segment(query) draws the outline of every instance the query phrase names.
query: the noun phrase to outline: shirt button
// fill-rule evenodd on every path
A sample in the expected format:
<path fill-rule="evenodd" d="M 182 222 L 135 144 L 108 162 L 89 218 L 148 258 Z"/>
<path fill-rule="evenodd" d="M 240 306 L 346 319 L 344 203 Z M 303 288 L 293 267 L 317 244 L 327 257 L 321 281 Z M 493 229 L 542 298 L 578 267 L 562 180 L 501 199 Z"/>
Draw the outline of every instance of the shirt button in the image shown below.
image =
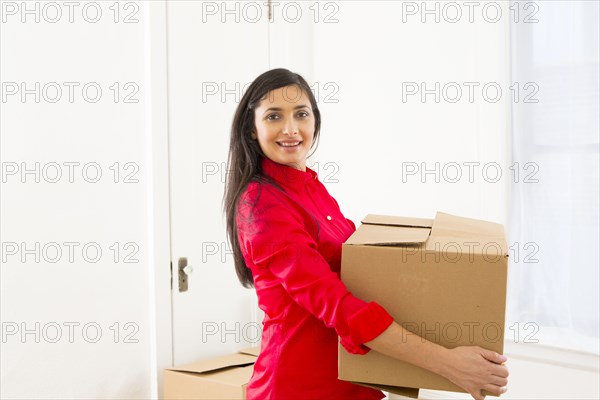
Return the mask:
<path fill-rule="evenodd" d="M 328 215 L 326 218 L 327 218 L 327 220 L 331 221 L 332 220 L 331 216 Z"/>

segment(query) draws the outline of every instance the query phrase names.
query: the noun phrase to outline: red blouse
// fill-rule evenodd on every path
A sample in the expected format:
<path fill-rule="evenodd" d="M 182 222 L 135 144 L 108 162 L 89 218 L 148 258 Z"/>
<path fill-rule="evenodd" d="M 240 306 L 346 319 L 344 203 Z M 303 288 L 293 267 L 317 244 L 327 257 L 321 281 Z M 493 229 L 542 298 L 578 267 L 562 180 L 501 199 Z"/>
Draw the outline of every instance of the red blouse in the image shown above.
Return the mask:
<path fill-rule="evenodd" d="M 339 278 L 342 244 L 356 229 L 354 224 L 343 216 L 335 199 L 331 197 L 312 169 L 307 168 L 305 172 L 262 158 L 263 172 L 274 180 L 282 189 L 269 184 L 251 182 L 241 197 L 236 218 L 240 246 L 246 264 L 252 271 L 260 308 L 265 312 L 260 353 L 247 389 L 247 399 L 380 399 L 384 397 L 381 391 L 337 380 L 337 348 L 338 340 L 349 353 L 364 354 L 370 350 L 364 344 L 381 334 L 393 321 L 392 317 L 375 302 L 367 303 L 353 296 Z"/>

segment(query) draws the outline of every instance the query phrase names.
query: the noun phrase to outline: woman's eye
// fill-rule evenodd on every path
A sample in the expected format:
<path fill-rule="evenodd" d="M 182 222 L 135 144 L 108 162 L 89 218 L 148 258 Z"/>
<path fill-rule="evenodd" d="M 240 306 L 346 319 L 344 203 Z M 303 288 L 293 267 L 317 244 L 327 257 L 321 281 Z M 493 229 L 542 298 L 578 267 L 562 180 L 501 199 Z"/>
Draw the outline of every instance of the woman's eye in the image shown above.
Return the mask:
<path fill-rule="evenodd" d="M 280 117 L 279 115 L 275 113 L 276 114 L 271 114 L 266 117 L 266 119 L 271 121 L 280 119 Z M 297 115 L 298 117 L 303 118 L 307 118 L 309 115 L 309 113 L 304 111 L 297 113 Z"/>

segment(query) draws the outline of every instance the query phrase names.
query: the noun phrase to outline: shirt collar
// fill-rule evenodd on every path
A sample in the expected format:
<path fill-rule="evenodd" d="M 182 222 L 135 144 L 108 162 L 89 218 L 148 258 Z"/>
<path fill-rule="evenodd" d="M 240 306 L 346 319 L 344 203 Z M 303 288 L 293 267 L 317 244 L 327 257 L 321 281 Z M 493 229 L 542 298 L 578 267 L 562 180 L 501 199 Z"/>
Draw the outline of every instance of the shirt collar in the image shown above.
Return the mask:
<path fill-rule="evenodd" d="M 303 187 L 310 182 L 318 179 L 315 171 L 308 167 L 306 167 L 306 171 L 302 171 L 286 165 L 277 163 L 264 156 L 261 161 L 261 165 L 264 173 L 276 181 L 280 185 L 283 187 L 292 188 L 298 188 Z"/>

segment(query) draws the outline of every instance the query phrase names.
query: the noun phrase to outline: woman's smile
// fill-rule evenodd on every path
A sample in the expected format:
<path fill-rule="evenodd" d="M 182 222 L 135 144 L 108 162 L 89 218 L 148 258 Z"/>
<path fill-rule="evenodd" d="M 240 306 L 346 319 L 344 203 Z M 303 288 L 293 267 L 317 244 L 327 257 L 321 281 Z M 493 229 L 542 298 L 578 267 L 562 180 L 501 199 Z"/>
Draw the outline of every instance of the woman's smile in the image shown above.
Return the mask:
<path fill-rule="evenodd" d="M 299 151 L 300 147 L 303 142 L 302 141 L 294 140 L 283 140 L 281 141 L 277 141 L 276 143 L 281 147 L 283 151 L 290 152 Z"/>

